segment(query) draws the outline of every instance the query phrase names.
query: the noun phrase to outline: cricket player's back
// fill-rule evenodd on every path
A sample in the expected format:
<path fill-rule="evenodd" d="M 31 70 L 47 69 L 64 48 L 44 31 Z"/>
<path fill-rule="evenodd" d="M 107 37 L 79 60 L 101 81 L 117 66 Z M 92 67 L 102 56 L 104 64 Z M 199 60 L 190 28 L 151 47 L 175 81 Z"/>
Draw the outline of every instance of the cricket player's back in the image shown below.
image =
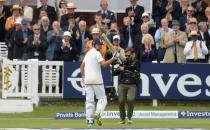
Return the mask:
<path fill-rule="evenodd" d="M 93 48 L 89 50 L 85 56 L 84 60 L 83 61 L 85 64 L 85 69 L 84 67 L 85 73 L 85 78 L 84 83 L 87 84 L 92 85 L 96 85 L 103 84 L 103 81 L 101 71 L 101 67 L 100 62 L 102 62 L 104 60 L 99 51 L 98 51 L 94 48 Z"/>

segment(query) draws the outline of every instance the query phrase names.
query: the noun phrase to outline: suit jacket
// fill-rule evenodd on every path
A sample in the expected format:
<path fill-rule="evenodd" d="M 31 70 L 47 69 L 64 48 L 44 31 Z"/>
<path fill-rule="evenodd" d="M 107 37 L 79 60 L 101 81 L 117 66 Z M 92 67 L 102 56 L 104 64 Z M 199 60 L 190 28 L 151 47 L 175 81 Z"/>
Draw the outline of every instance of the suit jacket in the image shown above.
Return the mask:
<path fill-rule="evenodd" d="M 0 42 L 3 42 L 4 41 L 6 32 L 5 27 L 6 20 L 10 15 L 11 17 L 11 13 L 9 7 L 5 6 L 3 6 L 3 10 L 4 11 L 0 12 L 0 35 L 1 33 L 0 38 Z"/>
<path fill-rule="evenodd" d="M 206 42 L 207 48 L 210 49 L 210 33 L 208 31 L 204 33 L 204 38 Z"/>
<path fill-rule="evenodd" d="M 64 31 L 60 30 L 58 35 L 55 36 L 53 30 L 52 30 L 48 32 L 47 35 L 47 39 L 48 47 L 46 53 L 46 59 L 50 61 L 52 61 L 54 56 L 54 52 L 57 45 L 58 44 L 59 46 L 62 42 L 63 36 L 63 32 Z"/>
<path fill-rule="evenodd" d="M 183 53 L 183 52 L 185 45 L 187 42 L 188 41 L 186 33 L 181 31 L 178 31 L 176 35 L 176 36 L 179 40 L 179 42 L 180 43 L 176 44 L 176 52 L 177 62 L 180 63 L 185 63 L 186 61 L 185 57 Z M 174 49 L 174 44 L 172 40 L 173 35 L 174 37 L 174 32 L 170 33 L 169 34 L 166 38 L 170 39 L 169 40 L 169 42 L 166 42 L 166 50 L 165 54 L 164 59 L 163 58 L 164 63 L 174 63 L 175 61 L 174 51 L 175 47 Z"/>
<path fill-rule="evenodd" d="M 16 37 L 15 36 L 17 32 L 16 27 L 12 27 L 7 33 L 5 37 L 5 41 L 8 48 L 8 59 L 13 60 L 13 59 L 14 53 L 13 55 L 14 50 L 12 49 L 14 49 L 14 45 L 16 41 Z"/>
<path fill-rule="evenodd" d="M 13 58 L 16 59 L 21 59 L 23 54 L 23 53 L 27 53 L 27 43 L 24 43 L 24 39 L 22 29 L 21 29 L 17 31 L 15 37 L 16 40 L 14 44 L 14 54 L 13 52 L 14 56 Z M 32 36 L 33 35 L 33 31 L 29 29 L 27 29 L 27 33 L 28 37 Z"/>
<path fill-rule="evenodd" d="M 102 10 L 101 10 L 96 13 L 101 13 L 102 15 L 103 20 L 105 18 L 110 20 L 110 23 L 112 23 L 116 22 L 116 20 L 114 12 L 113 12 L 109 10 L 107 10 L 105 15 L 104 16 Z M 108 24 L 109 26 L 111 25 L 109 24 Z"/>
<path fill-rule="evenodd" d="M 34 38 L 33 34 L 32 36 L 29 37 L 27 44 L 27 49 L 28 59 L 32 59 L 45 60 L 46 58 L 46 52 L 47 46 L 46 37 L 45 37 L 42 35 L 41 34 L 39 38 L 40 42 L 39 44 L 33 44 Z"/>
<path fill-rule="evenodd" d="M 62 49 L 61 46 L 62 46 L 62 42 L 60 45 L 58 43 L 56 46 L 53 59 L 55 61 L 69 61 L 73 62 L 71 61 L 76 61 L 78 60 L 78 56 L 75 54 L 77 54 L 76 51 L 77 51 L 75 45 L 72 43 L 70 43 L 70 48 L 66 48 L 68 47 Z"/>
<path fill-rule="evenodd" d="M 134 10 L 135 14 L 134 21 L 135 24 L 138 24 L 142 22 L 141 19 L 142 15 L 144 12 L 144 7 L 139 5 L 136 5 L 136 8 Z M 132 7 L 131 6 L 125 9 L 127 10 L 125 12 L 126 16 L 128 16 L 128 12 L 132 10 Z"/>
<path fill-rule="evenodd" d="M 204 38 L 206 42 L 206 45 L 209 51 L 210 48 L 210 35 L 208 31 L 204 33 Z M 206 55 L 206 60 L 208 63 L 209 56 L 210 55 Z"/>
<path fill-rule="evenodd" d="M 51 30 L 52 30 L 52 26 L 50 25 L 48 25 L 48 29 L 46 30 L 45 31 L 42 25 L 40 25 L 40 28 L 41 34 L 45 36 L 46 37 L 47 37 L 47 33 Z"/>
<path fill-rule="evenodd" d="M 128 47 L 129 38 L 129 34 L 128 27 L 127 26 L 123 26 L 120 30 L 120 35 L 122 44 L 121 45 L 122 48 L 125 49 Z M 132 26 L 130 28 L 131 39 L 134 47 L 134 45 L 135 41 L 134 43 L 136 32 L 135 33 L 135 28 L 136 27 Z"/>
<path fill-rule="evenodd" d="M 76 43 L 76 46 L 78 55 L 80 55 L 81 54 L 83 50 L 82 49 L 82 43 L 83 45 L 82 40 L 82 35 L 80 31 L 78 32 L 80 32 L 80 36 L 79 39 L 75 39 Z M 92 36 L 90 32 L 89 31 L 85 31 L 84 39 L 89 38 L 87 39 L 92 40 Z M 74 33 L 73 35 L 75 35 Z"/>
<path fill-rule="evenodd" d="M 48 15 L 48 19 L 49 17 L 50 23 L 51 23 L 57 19 L 57 14 L 54 7 L 47 5 L 46 9 L 45 9 Z M 36 13 L 36 19 L 39 19 L 40 9 L 41 11 L 42 7 L 38 7 L 40 8 L 37 8 Z"/>

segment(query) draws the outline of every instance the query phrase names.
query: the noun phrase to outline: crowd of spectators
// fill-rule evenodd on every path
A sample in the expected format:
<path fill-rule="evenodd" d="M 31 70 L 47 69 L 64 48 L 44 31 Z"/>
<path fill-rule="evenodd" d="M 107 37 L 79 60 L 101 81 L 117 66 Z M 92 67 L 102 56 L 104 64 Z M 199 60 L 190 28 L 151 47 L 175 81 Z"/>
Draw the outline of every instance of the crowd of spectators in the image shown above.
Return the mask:
<path fill-rule="evenodd" d="M 143 62 L 150 62 L 154 61 L 168 63 L 174 63 L 199 62 L 206 63 L 209 61 L 210 35 L 210 2 L 207 0 L 197 0 L 193 2 L 190 0 L 182 0 L 178 1 L 174 0 L 153 0 L 153 11 L 149 12 L 145 11 L 144 7 L 138 4 L 137 0 L 129 0 L 130 4 L 125 10 L 125 15 L 123 19 L 117 19 L 116 14 L 108 9 L 108 4 L 107 0 L 100 0 L 100 10 L 95 13 L 94 18 L 95 25 L 87 26 L 87 21 L 75 12 L 76 6 L 80 6 L 65 0 L 58 0 L 58 6 L 54 8 L 48 4 L 48 0 L 40 0 L 41 6 L 35 9 L 27 5 L 27 0 L 19 0 L 19 4 L 10 6 L 12 7 L 5 6 L 5 0 L 0 0 L 0 42 L 5 42 L 8 48 L 8 59 L 12 60 L 15 59 L 24 60 L 31 59 L 63 61 L 81 61 L 86 53 L 92 46 L 92 40 L 100 37 L 104 32 L 113 45 L 116 50 L 120 48 L 123 56 L 125 48 L 134 48 L 135 52 L 135 58 Z M 110 51 L 108 47 L 104 44 L 101 51 L 102 55 L 105 59 L 109 57 Z M 118 28 L 117 21 L 123 20 L 123 25 Z M 36 14 L 35 16 L 31 14 Z"/>

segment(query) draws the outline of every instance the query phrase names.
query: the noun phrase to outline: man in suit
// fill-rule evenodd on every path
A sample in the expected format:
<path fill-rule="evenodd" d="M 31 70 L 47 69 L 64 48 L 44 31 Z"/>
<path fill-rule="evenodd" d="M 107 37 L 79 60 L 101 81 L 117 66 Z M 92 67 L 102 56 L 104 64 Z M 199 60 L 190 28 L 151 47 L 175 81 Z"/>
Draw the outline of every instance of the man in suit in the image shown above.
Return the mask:
<path fill-rule="evenodd" d="M 89 30 L 92 31 L 93 28 L 99 28 L 102 33 L 106 33 L 108 31 L 108 27 L 105 23 L 104 25 L 102 15 L 101 13 L 96 13 L 94 18 L 95 24 L 90 26 Z"/>
<path fill-rule="evenodd" d="M 44 60 L 46 59 L 46 55 L 45 55 L 47 47 L 47 43 L 46 38 L 43 34 L 42 36 L 40 32 L 40 26 L 38 24 L 34 24 L 32 28 L 33 28 L 34 35 L 31 35 L 28 40 L 27 45 L 27 49 L 28 59 L 33 59 Z"/>
<path fill-rule="evenodd" d="M 54 60 L 53 59 L 55 49 L 58 43 L 59 46 L 62 42 L 63 36 L 63 32 L 61 28 L 60 27 L 60 23 L 58 21 L 54 21 L 52 25 L 52 30 L 50 31 L 48 31 L 47 35 L 47 39 L 48 47 L 46 53 L 46 59 L 50 61 Z"/>
<path fill-rule="evenodd" d="M 4 42 L 5 35 L 6 33 L 5 26 L 6 20 L 11 14 L 9 7 L 8 7 L 4 5 L 5 1 L 6 0 L 0 0 L 0 35 L 1 33 L 0 38 L 0 42 Z"/>
<path fill-rule="evenodd" d="M 210 7 L 207 7 L 205 10 L 205 14 L 207 21 L 206 19 L 207 25 L 207 29 L 208 29 L 204 34 L 204 39 L 205 39 L 208 50 L 210 49 Z M 208 62 L 209 56 L 209 55 L 206 55 L 206 59 Z"/>
<path fill-rule="evenodd" d="M 127 47 L 132 48 L 134 47 L 134 42 L 136 33 L 135 30 L 135 26 L 133 26 L 131 25 L 131 21 L 129 17 L 124 17 L 123 20 L 123 24 L 124 24 L 120 30 L 121 40 L 122 44 L 121 45 L 122 48 L 126 49 Z"/>
<path fill-rule="evenodd" d="M 187 13 L 182 15 L 184 16 L 180 17 L 179 22 L 180 20 L 180 26 L 181 24 L 180 30 L 185 31 L 186 29 L 187 23 L 189 19 L 194 17 L 194 11 L 195 11 L 193 6 L 188 6 L 186 12 Z"/>
<path fill-rule="evenodd" d="M 22 26 L 20 30 L 18 30 L 15 36 L 16 41 L 14 47 L 14 59 L 18 59 L 27 60 L 27 48 L 28 36 L 29 38 L 32 34 L 33 36 L 33 32 L 30 28 L 29 30 L 29 21 L 26 19 L 22 19 L 21 24 Z"/>
<path fill-rule="evenodd" d="M 50 24 L 49 18 L 46 16 L 45 16 L 41 18 L 40 24 L 40 28 L 41 34 L 45 36 L 46 37 L 47 37 L 47 33 L 51 30 L 52 30 L 52 26 Z"/>
<path fill-rule="evenodd" d="M 172 29 L 168 27 L 169 23 L 167 19 L 165 18 L 163 19 L 161 19 L 161 29 L 160 27 L 157 31 L 156 29 L 155 38 L 157 53 L 157 61 L 160 62 L 163 60 L 165 54 L 166 48 L 166 43 L 169 42 L 169 33 L 173 31 Z"/>
<path fill-rule="evenodd" d="M 79 22 L 79 30 L 76 31 L 76 34 L 71 35 L 73 36 L 77 36 L 73 38 L 77 39 L 76 40 L 77 53 L 80 57 L 80 59 L 83 59 L 84 55 L 84 50 L 87 42 L 92 39 L 92 35 L 90 33 L 87 29 L 87 25 L 86 21 L 82 20 Z"/>
<path fill-rule="evenodd" d="M 100 4 L 101 10 L 100 10 L 96 13 L 101 13 L 102 14 L 103 22 L 102 20 L 103 23 L 108 25 L 110 28 L 110 24 L 114 22 L 116 22 L 116 20 L 114 12 L 113 12 L 109 10 L 108 9 L 108 4 L 107 0 L 101 0 Z"/>
<path fill-rule="evenodd" d="M 171 28 L 171 24 L 172 20 L 179 20 L 179 19 L 182 15 L 182 11 L 180 10 L 182 10 L 179 2 L 175 0 L 167 0 L 167 2 L 163 2 L 161 3 L 161 7 L 160 9 L 162 18 L 167 18 L 167 20 L 169 21 L 169 25 Z"/>
<path fill-rule="evenodd" d="M 62 16 L 61 15 L 60 25 L 61 23 L 61 28 L 65 27 L 63 26 L 68 26 L 68 21 L 69 17 L 72 17 L 72 15 L 75 19 L 76 24 L 78 24 L 81 19 L 79 16 L 77 16 L 76 12 L 75 14 L 76 5 L 75 7 L 74 3 L 68 3 L 66 9 L 67 7 L 67 14 L 66 14 Z"/>
<path fill-rule="evenodd" d="M 210 28 L 210 7 L 207 7 L 205 10 L 205 14 L 207 25 L 208 28 Z"/>
<path fill-rule="evenodd" d="M 22 9 L 24 17 L 25 15 L 26 17 L 29 21 L 30 22 L 32 22 L 33 18 L 33 8 L 28 6 L 27 6 L 26 2 L 27 4 L 27 0 L 19 0 L 19 5 Z"/>
<path fill-rule="evenodd" d="M 36 13 L 36 19 L 39 19 L 40 10 L 46 10 L 47 13 L 50 20 L 50 24 L 51 23 L 56 20 L 57 16 L 56 18 L 57 15 L 55 11 L 55 8 L 47 4 L 48 0 L 40 0 L 41 4 L 41 7 L 37 8 Z"/>
<path fill-rule="evenodd" d="M 180 24 L 178 20 L 173 20 L 172 22 L 172 26 L 173 30 L 169 35 L 169 40 L 170 38 L 169 42 L 166 42 L 166 50 L 165 54 L 164 59 L 163 58 L 164 63 L 184 63 L 186 62 L 185 57 L 183 53 L 183 52 L 185 45 L 187 42 L 188 41 L 186 33 L 179 30 L 180 28 Z"/>
<path fill-rule="evenodd" d="M 131 6 L 127 8 L 126 9 L 125 14 L 126 12 L 126 16 L 130 17 L 131 20 L 136 24 L 140 24 L 142 22 L 141 19 L 142 15 L 144 12 L 144 7 L 137 4 L 137 1 L 139 0 L 130 0 Z"/>

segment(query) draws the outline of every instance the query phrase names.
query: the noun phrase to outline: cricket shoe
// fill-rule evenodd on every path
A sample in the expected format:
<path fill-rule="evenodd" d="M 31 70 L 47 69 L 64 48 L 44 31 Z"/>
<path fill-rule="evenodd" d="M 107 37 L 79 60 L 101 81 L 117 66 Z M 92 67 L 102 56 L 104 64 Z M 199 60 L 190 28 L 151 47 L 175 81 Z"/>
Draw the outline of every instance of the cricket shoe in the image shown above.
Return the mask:
<path fill-rule="evenodd" d="M 94 114 L 94 119 L 99 126 L 102 126 L 102 122 L 101 118 L 99 114 Z"/>
<path fill-rule="evenodd" d="M 128 119 L 127 122 L 128 124 L 132 124 L 134 122 L 130 119 Z"/>
<path fill-rule="evenodd" d="M 125 124 L 127 122 L 124 120 L 122 120 L 117 123 L 119 124 Z"/>
<path fill-rule="evenodd" d="M 94 120 L 87 120 L 87 123 L 88 127 L 92 127 L 94 124 Z"/>

